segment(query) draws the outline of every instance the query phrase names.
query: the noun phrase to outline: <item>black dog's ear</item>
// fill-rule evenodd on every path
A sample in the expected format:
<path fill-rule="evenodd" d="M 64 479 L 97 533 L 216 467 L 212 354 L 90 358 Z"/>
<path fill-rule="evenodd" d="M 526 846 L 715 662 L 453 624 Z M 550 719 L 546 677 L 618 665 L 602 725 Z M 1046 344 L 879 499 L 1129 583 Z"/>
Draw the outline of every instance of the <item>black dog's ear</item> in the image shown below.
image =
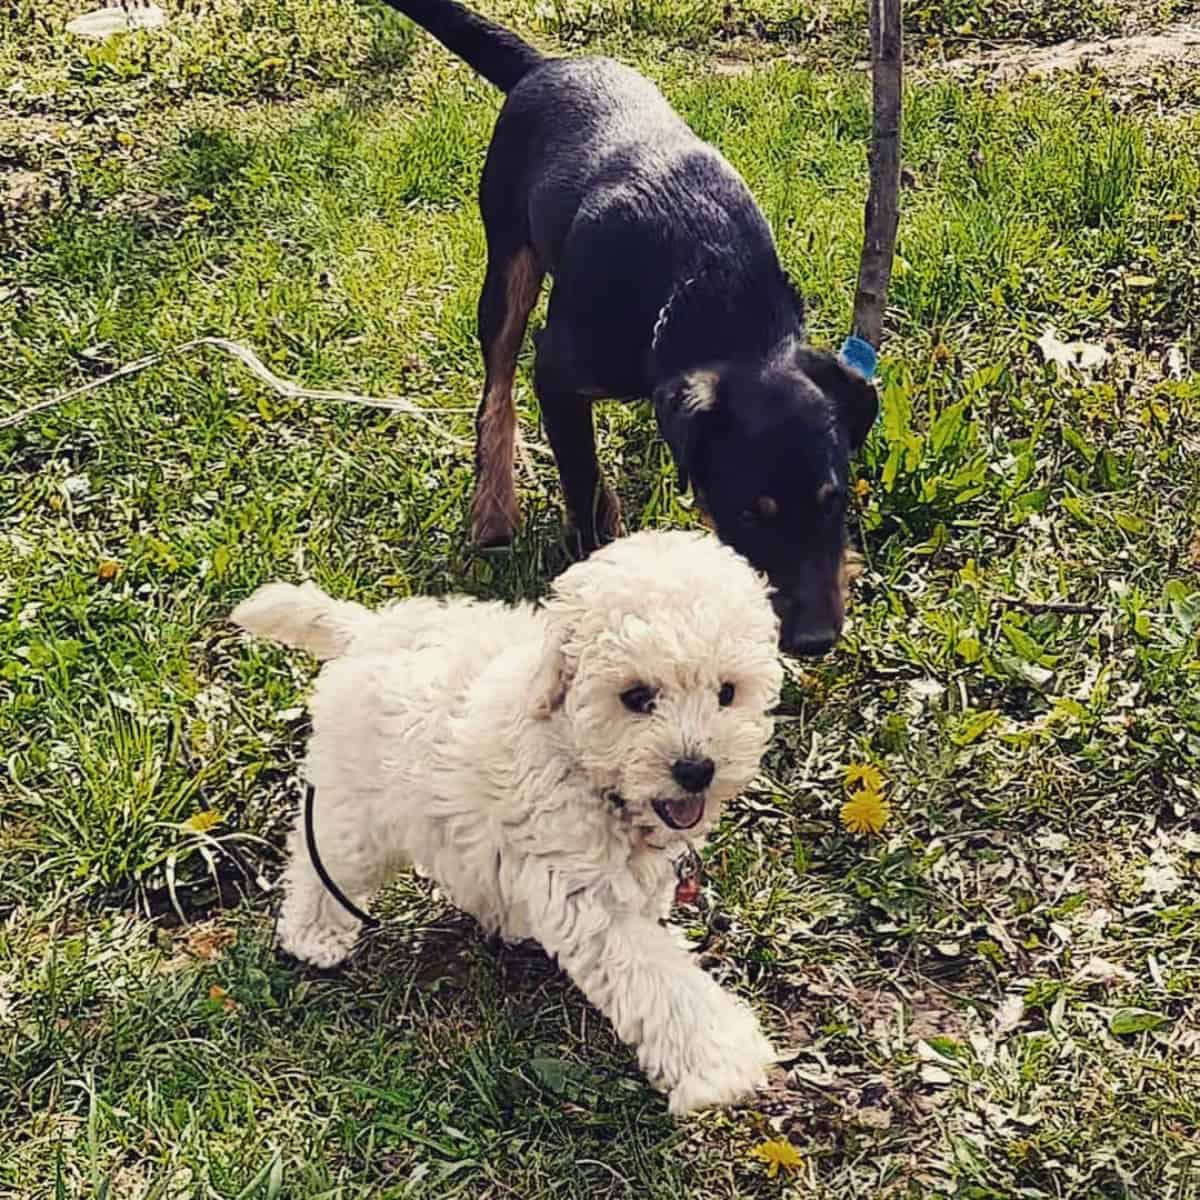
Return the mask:
<path fill-rule="evenodd" d="M 658 387 L 653 394 L 653 403 L 658 427 L 671 452 L 677 467 L 680 492 L 686 491 L 697 467 L 697 451 L 706 428 L 710 426 L 718 406 L 719 375 L 712 370 L 695 370 L 675 377 Z"/>
<path fill-rule="evenodd" d="M 879 405 L 876 389 L 854 368 L 846 364 L 836 355 L 806 347 L 797 352 L 797 365 L 835 405 L 839 418 L 849 437 L 852 449 L 856 451 L 861 447 L 877 417 Z"/>

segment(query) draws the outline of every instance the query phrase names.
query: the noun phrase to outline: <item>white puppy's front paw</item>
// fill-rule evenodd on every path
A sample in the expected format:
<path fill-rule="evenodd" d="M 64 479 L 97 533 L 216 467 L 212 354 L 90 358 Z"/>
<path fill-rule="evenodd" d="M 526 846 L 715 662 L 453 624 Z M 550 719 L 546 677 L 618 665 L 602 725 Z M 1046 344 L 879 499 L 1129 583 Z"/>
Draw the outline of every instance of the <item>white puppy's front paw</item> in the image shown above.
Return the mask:
<path fill-rule="evenodd" d="M 767 1083 L 767 1069 L 777 1060 L 774 1051 L 759 1029 L 753 1015 L 739 1006 L 738 1013 L 739 1020 L 711 1045 L 697 1048 L 687 1069 L 670 1090 L 669 1111 L 674 1115 L 681 1115 L 704 1108 L 728 1106 L 750 1098 Z"/>
<path fill-rule="evenodd" d="M 349 956 L 357 940 L 359 929 L 357 924 L 352 928 L 338 927 L 310 926 L 301 931 L 291 930 L 281 925 L 278 934 L 278 941 L 281 948 L 298 959 L 325 970 L 338 966 Z"/>

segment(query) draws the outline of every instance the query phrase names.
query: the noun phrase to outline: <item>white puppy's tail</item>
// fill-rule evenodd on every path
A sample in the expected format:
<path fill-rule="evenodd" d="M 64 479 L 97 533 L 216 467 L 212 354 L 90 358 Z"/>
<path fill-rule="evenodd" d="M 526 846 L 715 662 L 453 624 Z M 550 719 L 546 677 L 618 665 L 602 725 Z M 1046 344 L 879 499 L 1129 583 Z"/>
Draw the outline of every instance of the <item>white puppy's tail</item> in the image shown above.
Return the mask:
<path fill-rule="evenodd" d="M 283 583 L 274 583 L 263 586 L 236 607 L 230 617 L 231 621 L 254 635 L 272 639 L 286 645 L 306 650 L 322 660 L 336 658 L 347 650 L 365 621 L 372 617 L 370 611 L 357 603 L 335 600 L 309 581 L 299 586 Z"/>

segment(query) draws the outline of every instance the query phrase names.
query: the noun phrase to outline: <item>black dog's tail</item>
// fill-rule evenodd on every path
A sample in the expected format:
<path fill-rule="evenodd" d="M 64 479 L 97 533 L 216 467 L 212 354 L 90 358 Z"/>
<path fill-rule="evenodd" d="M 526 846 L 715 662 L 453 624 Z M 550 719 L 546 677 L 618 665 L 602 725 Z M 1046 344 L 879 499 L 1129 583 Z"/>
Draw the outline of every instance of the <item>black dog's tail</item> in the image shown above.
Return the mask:
<path fill-rule="evenodd" d="M 454 0 L 384 0 L 388 5 L 412 19 L 488 81 L 506 93 L 528 73 L 546 61 L 547 57 L 512 32 L 472 12 Z"/>

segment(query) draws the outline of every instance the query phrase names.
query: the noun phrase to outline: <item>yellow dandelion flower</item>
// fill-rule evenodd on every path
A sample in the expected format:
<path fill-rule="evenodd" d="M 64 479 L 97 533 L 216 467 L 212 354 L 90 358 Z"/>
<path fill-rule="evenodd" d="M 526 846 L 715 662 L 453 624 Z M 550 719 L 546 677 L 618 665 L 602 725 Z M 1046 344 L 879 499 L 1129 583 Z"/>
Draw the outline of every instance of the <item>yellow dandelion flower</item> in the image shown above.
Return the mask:
<path fill-rule="evenodd" d="M 182 827 L 189 832 L 198 833 L 205 833 L 221 822 L 222 814 L 216 810 L 211 809 L 195 813 L 182 823 Z"/>
<path fill-rule="evenodd" d="M 881 793 L 885 785 L 885 780 L 879 768 L 872 764 L 858 763 L 851 763 L 846 768 L 844 774 L 844 783 L 847 791 L 852 791 L 856 786 L 868 791 Z"/>
<path fill-rule="evenodd" d="M 855 494 L 860 502 L 864 501 L 869 497 L 871 490 L 871 486 L 868 480 L 864 478 L 859 478 L 854 482 L 853 489 Z"/>
<path fill-rule="evenodd" d="M 890 806 L 879 792 L 868 788 L 855 792 L 841 808 L 840 815 L 843 826 L 852 833 L 861 834 L 869 833 L 876 834 L 882 830 L 890 816 Z"/>
<path fill-rule="evenodd" d="M 751 1149 L 750 1155 L 761 1159 L 768 1164 L 768 1178 L 775 1178 L 781 1169 L 788 1173 L 799 1170 L 803 1160 L 793 1145 L 785 1137 L 764 1142 Z"/>

